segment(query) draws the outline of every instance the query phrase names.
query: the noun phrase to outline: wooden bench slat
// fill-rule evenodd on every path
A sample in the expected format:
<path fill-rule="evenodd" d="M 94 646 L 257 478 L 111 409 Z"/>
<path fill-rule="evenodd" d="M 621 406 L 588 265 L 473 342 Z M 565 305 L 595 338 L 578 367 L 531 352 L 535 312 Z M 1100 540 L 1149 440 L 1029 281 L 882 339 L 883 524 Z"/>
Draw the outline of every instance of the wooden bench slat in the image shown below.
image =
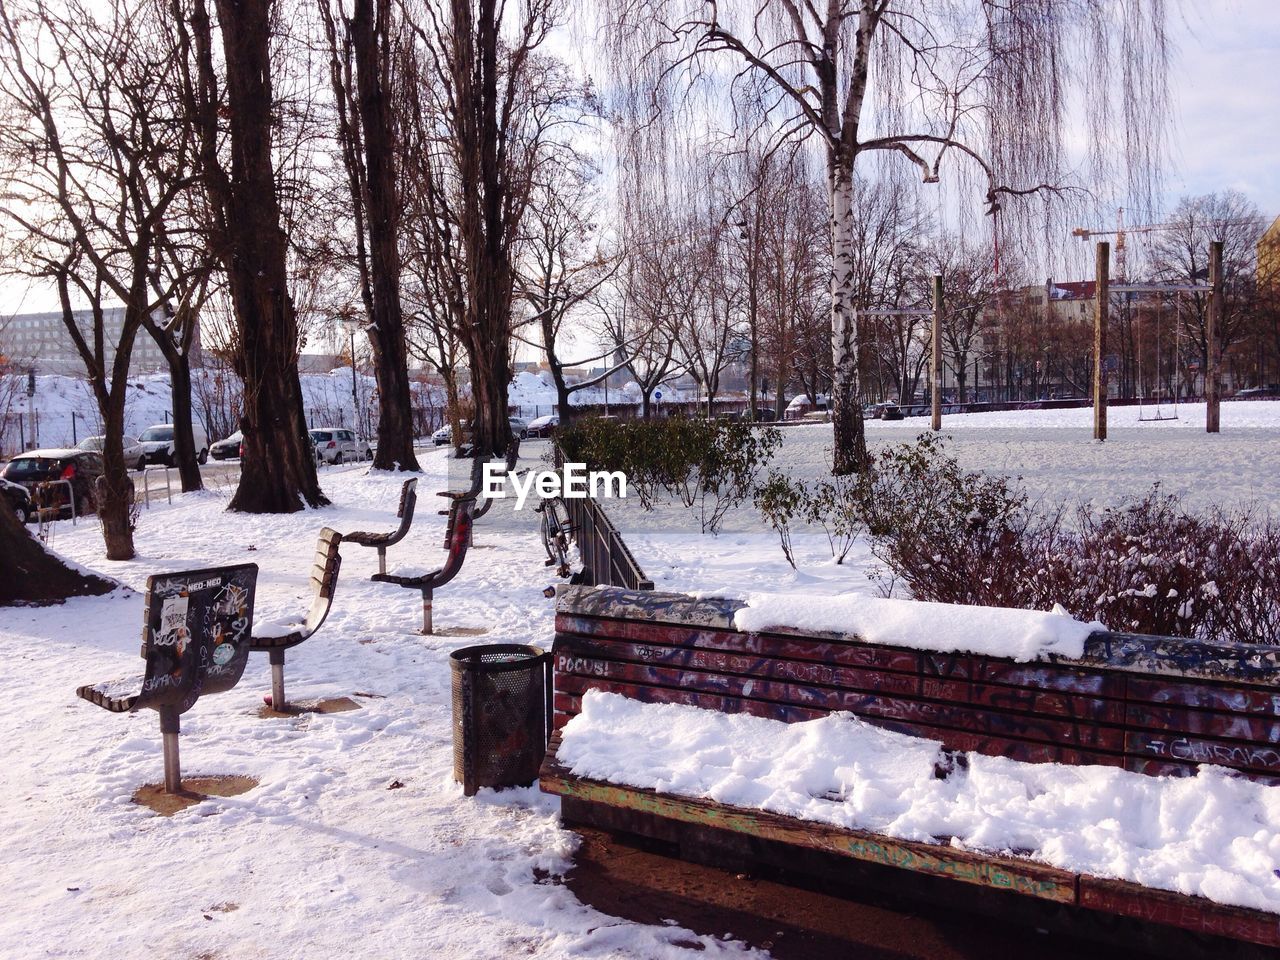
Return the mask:
<path fill-rule="evenodd" d="M 1223 905 L 1203 898 L 1144 887 L 1133 883 L 1081 875 L 1079 881 L 1079 904 L 1084 907 L 1145 921 L 1173 926 L 1200 934 L 1225 937 L 1272 947 L 1280 947 L 1280 918 L 1263 911 Z"/>
<path fill-rule="evenodd" d="M 1155 759 L 1195 764 L 1202 763 L 1230 767 L 1247 773 L 1253 771 L 1280 776 L 1280 745 L 1224 741 L 1195 736 L 1187 736 L 1174 732 L 1130 731 L 1125 738 L 1126 753 L 1137 759 Z"/>
<path fill-rule="evenodd" d="M 919 657 L 915 652 L 837 641 L 799 641 L 795 638 L 758 633 L 742 633 L 730 630 L 621 621 L 561 614 L 556 617 L 556 632 L 676 647 L 694 647 L 770 657 L 780 657 L 857 667 L 870 667 L 913 673 L 919 672 Z"/>
<path fill-rule="evenodd" d="M 1061 692 L 1123 699 L 1125 694 L 1124 678 L 1118 675 L 1080 669 L 1056 663 L 1021 663 L 955 654 L 923 654 L 920 659 L 923 674 L 984 683 L 1053 690 Z"/>
<path fill-rule="evenodd" d="M 691 648 L 663 647 L 614 641 L 606 641 L 584 636 L 561 634 L 556 639 L 556 669 L 577 673 L 607 671 L 607 664 L 625 662 L 640 666 L 651 665 L 675 669 L 688 669 L 742 676 L 759 676 L 825 686 L 838 686 L 869 691 L 888 691 L 909 695 L 919 695 L 919 675 L 830 665 L 808 661 L 796 661 Z"/>
<path fill-rule="evenodd" d="M 558 738 L 552 744 L 539 776 L 542 791 L 712 828 L 742 833 L 888 866 L 954 879 L 962 882 L 1001 889 L 1062 903 L 1076 902 L 1076 876 L 1068 871 L 1032 862 L 963 851 L 944 845 L 895 840 L 881 835 L 696 799 L 660 794 L 648 789 L 617 785 L 576 777 L 561 767 L 555 757 Z"/>
<path fill-rule="evenodd" d="M 1127 705 L 1125 712 L 1126 724 L 1132 727 L 1153 729 L 1159 731 L 1272 744 L 1280 743 L 1280 719 L 1239 713 L 1234 714 L 1155 705 L 1147 702 Z"/>
<path fill-rule="evenodd" d="M 1273 688 L 1207 684 L 1175 678 L 1148 679 L 1129 676 L 1127 684 L 1127 696 L 1130 701 L 1213 710 L 1228 713 L 1260 714 L 1274 717 L 1280 708 L 1280 692 Z"/>

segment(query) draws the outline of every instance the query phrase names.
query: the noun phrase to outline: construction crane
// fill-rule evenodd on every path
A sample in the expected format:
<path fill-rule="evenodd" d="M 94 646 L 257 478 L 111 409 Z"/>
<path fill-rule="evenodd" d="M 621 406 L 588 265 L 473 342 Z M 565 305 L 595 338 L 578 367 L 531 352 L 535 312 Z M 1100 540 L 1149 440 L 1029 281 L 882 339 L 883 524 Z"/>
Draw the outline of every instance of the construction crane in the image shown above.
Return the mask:
<path fill-rule="evenodd" d="M 1126 234 L 1150 232 L 1174 228 L 1180 224 L 1174 222 L 1129 226 L 1124 225 L 1124 208 L 1120 206 L 1117 210 L 1117 225 L 1115 230 L 1093 230 L 1079 227 L 1072 230 L 1072 234 L 1087 242 L 1090 237 L 1116 235 L 1115 257 L 1116 263 L 1116 282 L 1123 282 L 1127 280 L 1127 269 Z"/>
<path fill-rule="evenodd" d="M 1123 283 L 1128 280 L 1127 269 L 1126 234 L 1152 232 L 1183 227 L 1187 225 L 1185 221 L 1169 221 L 1160 223 L 1128 226 L 1124 225 L 1124 208 L 1117 208 L 1117 227 L 1113 230 L 1095 230 L 1079 227 L 1072 229 L 1072 236 L 1078 237 L 1087 242 L 1092 236 L 1116 236 L 1115 252 L 1116 272 L 1116 283 Z M 1208 221 L 1215 227 L 1222 227 L 1258 223 L 1260 218 L 1250 217 Z"/>

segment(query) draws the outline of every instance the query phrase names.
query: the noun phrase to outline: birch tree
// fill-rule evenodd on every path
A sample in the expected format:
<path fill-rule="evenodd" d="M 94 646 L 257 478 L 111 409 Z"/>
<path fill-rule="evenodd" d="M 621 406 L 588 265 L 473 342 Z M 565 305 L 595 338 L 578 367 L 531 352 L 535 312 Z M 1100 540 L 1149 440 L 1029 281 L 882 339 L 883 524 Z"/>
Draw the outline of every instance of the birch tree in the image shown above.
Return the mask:
<path fill-rule="evenodd" d="M 604 0 L 612 61 L 619 73 L 620 114 L 634 122 L 670 124 L 674 111 L 716 99 L 744 97 L 773 104 L 775 137 L 806 139 L 818 143 L 825 157 L 832 255 L 830 279 L 836 474 L 855 472 L 868 462 L 860 406 L 858 305 L 854 292 L 855 172 L 861 156 L 888 153 L 931 184 L 953 174 L 976 189 L 976 198 L 1006 227 L 1044 206 L 1009 203 L 1014 198 L 1054 193 L 1069 184 L 1066 140 L 1069 98 L 1081 90 L 1087 99 L 1085 174 L 1096 183 L 1123 169 L 1129 195 L 1149 194 L 1151 172 L 1158 157 L 1166 102 L 1165 5 L 1155 0 L 957 0 L 948 4 L 922 0 Z M 1107 84 L 1122 71 L 1124 83 Z"/>

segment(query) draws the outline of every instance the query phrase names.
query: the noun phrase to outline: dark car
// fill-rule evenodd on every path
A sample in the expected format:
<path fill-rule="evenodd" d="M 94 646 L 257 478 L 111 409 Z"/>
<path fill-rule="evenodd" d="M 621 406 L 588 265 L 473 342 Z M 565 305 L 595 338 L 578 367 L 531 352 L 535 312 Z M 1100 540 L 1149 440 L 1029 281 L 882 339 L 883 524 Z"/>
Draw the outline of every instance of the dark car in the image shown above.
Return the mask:
<path fill-rule="evenodd" d="M 211 457 L 216 460 L 235 459 L 242 458 L 242 445 L 243 439 L 241 431 L 237 431 L 224 439 L 216 442 L 210 446 L 209 451 Z"/>
<path fill-rule="evenodd" d="M 24 523 L 29 522 L 34 513 L 34 507 L 27 488 L 17 483 L 6 480 L 0 477 L 0 497 L 17 516 L 20 522 Z"/>
<path fill-rule="evenodd" d="M 102 456 L 98 452 L 75 449 L 48 449 L 27 452 L 13 458 L 5 467 L 2 475 L 4 479 L 25 486 L 37 507 L 56 507 L 58 511 L 70 513 L 71 500 L 69 495 L 73 495 L 76 515 L 93 512 L 96 505 L 94 491 L 97 478 L 103 475 Z"/>

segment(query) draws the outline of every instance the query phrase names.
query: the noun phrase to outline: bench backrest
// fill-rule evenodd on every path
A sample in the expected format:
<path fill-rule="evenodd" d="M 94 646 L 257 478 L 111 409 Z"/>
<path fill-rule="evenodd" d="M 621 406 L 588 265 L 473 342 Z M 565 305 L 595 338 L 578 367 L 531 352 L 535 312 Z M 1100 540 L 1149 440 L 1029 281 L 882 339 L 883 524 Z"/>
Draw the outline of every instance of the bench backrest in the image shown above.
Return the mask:
<path fill-rule="evenodd" d="M 173 707 L 180 713 L 190 708 L 200 696 L 226 691 L 239 681 L 248 659 L 258 567 L 254 563 L 153 576 L 148 578 L 142 653 L 147 662 L 142 689 L 133 709 Z"/>
<path fill-rule="evenodd" d="M 471 541 L 471 534 L 475 501 L 474 497 L 462 497 L 453 501 L 449 507 L 447 548 L 448 552 L 444 566 L 432 580 L 432 587 L 442 586 L 452 580 L 461 569 Z"/>
<path fill-rule="evenodd" d="M 676 702 L 732 713 L 741 712 L 793 722 L 844 710 L 885 728 L 940 741 L 949 748 L 1028 761 L 1115 766 L 1150 775 L 1193 773 L 1200 762 L 1229 767 L 1252 779 L 1280 783 L 1280 648 L 1196 643 L 1192 641 L 1097 632 L 1088 639 L 1084 658 L 1022 663 L 995 657 L 923 651 L 865 643 L 848 636 L 740 632 L 731 625 L 741 602 L 607 588 L 562 587 L 556 619 L 554 701 L 557 728 L 579 711 L 581 694 L 594 687 L 650 702 Z"/>
<path fill-rule="evenodd" d="M 396 530 L 388 541 L 386 541 L 386 545 L 397 543 L 407 535 L 412 522 L 416 506 L 416 487 L 418 483 L 418 478 L 410 478 L 403 483 L 397 511 L 397 516 L 400 522 Z"/>
<path fill-rule="evenodd" d="M 314 593 L 312 604 L 305 620 L 303 630 L 307 636 L 315 633 L 323 623 L 331 609 L 342 561 L 339 550 L 343 536 L 332 528 L 324 527 L 319 535 L 311 575 L 311 581 Z"/>

